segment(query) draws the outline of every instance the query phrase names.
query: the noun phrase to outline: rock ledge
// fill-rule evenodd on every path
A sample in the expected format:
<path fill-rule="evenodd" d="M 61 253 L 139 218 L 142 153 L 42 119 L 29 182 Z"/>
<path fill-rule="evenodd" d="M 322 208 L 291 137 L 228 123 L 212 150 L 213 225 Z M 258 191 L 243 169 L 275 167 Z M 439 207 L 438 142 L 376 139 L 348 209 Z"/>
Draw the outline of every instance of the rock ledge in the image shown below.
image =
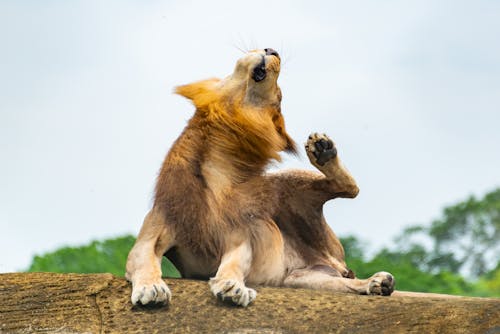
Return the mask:
<path fill-rule="evenodd" d="M 206 282 L 178 279 L 167 279 L 173 294 L 172 304 L 167 307 L 133 307 L 129 299 L 131 287 L 124 279 L 108 274 L 15 273 L 11 274 L 0 274 L 0 333 L 215 333 L 424 333 L 500 333 L 500 299 L 430 296 L 423 297 L 395 296 L 391 297 L 359 296 L 319 291 L 279 288 L 256 288 L 259 294 L 255 302 L 247 308 L 233 307 L 218 302 L 210 293 Z"/>

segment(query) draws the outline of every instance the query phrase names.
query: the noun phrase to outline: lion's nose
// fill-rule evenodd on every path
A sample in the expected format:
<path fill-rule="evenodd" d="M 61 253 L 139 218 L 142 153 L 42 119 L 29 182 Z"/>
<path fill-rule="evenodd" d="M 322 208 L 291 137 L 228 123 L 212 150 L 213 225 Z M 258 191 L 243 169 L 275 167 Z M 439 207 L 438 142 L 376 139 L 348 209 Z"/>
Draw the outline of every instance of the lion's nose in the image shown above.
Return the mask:
<path fill-rule="evenodd" d="M 265 48 L 264 50 L 267 56 L 268 55 L 272 55 L 278 57 L 276 58 L 280 58 L 280 57 L 277 51 L 271 48 Z"/>

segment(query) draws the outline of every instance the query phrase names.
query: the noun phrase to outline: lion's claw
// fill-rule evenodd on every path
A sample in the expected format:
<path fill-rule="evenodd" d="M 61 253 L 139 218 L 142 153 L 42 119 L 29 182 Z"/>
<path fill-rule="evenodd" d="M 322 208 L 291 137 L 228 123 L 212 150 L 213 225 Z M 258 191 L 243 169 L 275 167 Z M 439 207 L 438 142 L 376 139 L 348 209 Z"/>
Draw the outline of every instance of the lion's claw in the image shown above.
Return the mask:
<path fill-rule="evenodd" d="M 163 280 L 159 279 L 157 282 L 145 284 L 134 284 L 131 299 L 133 305 L 142 304 L 142 305 L 153 304 L 168 304 L 171 299 L 171 293 L 168 287 Z"/>
<path fill-rule="evenodd" d="M 228 302 L 237 305 L 246 306 L 252 302 L 256 297 L 257 294 L 255 290 L 245 287 L 243 283 L 236 280 L 230 279 L 225 280 L 212 278 L 209 283 L 213 294 L 220 300 L 224 302 Z"/>

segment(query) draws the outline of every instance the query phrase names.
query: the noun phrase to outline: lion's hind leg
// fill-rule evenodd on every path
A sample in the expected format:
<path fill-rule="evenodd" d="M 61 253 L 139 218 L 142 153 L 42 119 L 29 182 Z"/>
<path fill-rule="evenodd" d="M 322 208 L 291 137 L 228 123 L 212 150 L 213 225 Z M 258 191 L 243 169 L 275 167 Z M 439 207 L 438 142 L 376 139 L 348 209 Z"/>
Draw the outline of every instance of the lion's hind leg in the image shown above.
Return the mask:
<path fill-rule="evenodd" d="M 297 269 L 291 272 L 284 281 L 284 286 L 296 288 L 304 288 L 322 290 L 327 290 L 337 292 L 351 293 L 367 295 L 381 295 L 386 296 L 391 294 L 394 290 L 395 281 L 393 276 L 389 273 L 385 272 L 379 272 L 367 279 L 354 279 L 342 277 L 337 273 L 333 273 L 329 271 L 321 270 L 317 270 L 313 268 L 307 268 L 303 269 Z"/>
<path fill-rule="evenodd" d="M 135 243 L 128 256 L 126 267 L 126 279 L 132 283 L 132 291 L 131 300 L 134 305 L 139 303 L 143 305 L 150 304 L 167 304 L 171 298 L 171 293 L 168 287 L 161 277 L 161 262 L 163 254 L 174 245 L 174 235 L 172 229 L 166 224 L 162 213 L 153 208 L 146 217 L 143 225 Z"/>

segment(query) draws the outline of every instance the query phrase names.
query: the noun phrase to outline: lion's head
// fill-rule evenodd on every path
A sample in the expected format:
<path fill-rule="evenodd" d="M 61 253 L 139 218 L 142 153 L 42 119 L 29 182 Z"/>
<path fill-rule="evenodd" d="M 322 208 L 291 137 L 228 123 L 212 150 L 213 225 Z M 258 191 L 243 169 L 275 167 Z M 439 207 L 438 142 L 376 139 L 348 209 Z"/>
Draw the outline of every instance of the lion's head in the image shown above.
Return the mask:
<path fill-rule="evenodd" d="M 175 92 L 191 100 L 198 110 L 212 117 L 227 120 L 228 118 L 235 119 L 241 124 L 256 127 L 267 137 L 272 136 L 266 123 L 272 124 L 278 136 L 277 140 L 272 139 L 274 148 L 278 151 L 283 150 L 290 152 L 296 152 L 295 144 L 285 130 L 284 120 L 281 114 L 281 91 L 277 82 L 280 71 L 280 65 L 281 61 L 278 52 L 270 48 L 250 51 L 238 60 L 232 74 L 223 79 L 213 78 L 177 87 Z"/>
<path fill-rule="evenodd" d="M 231 102 L 237 104 L 241 107 L 260 108 L 267 108 L 270 106 L 279 106 L 281 99 L 281 92 L 277 82 L 280 71 L 280 58 L 278 53 L 274 49 L 267 48 L 262 50 L 254 50 L 249 52 L 243 57 L 238 60 L 232 74 L 223 79 L 214 78 L 197 82 L 190 84 L 177 87 L 175 92 L 193 101 L 197 108 L 201 108 L 213 102 L 218 102 L 222 100 Z"/>
<path fill-rule="evenodd" d="M 244 57 L 238 60 L 232 75 L 221 81 L 221 84 L 228 93 L 233 94 L 238 91 L 244 91 L 243 103 L 248 104 L 254 107 L 266 107 L 270 105 L 279 105 L 281 101 L 281 91 L 278 85 L 277 81 L 280 71 L 280 59 L 278 54 L 274 49 L 266 48 L 268 49 L 251 51 Z"/>

